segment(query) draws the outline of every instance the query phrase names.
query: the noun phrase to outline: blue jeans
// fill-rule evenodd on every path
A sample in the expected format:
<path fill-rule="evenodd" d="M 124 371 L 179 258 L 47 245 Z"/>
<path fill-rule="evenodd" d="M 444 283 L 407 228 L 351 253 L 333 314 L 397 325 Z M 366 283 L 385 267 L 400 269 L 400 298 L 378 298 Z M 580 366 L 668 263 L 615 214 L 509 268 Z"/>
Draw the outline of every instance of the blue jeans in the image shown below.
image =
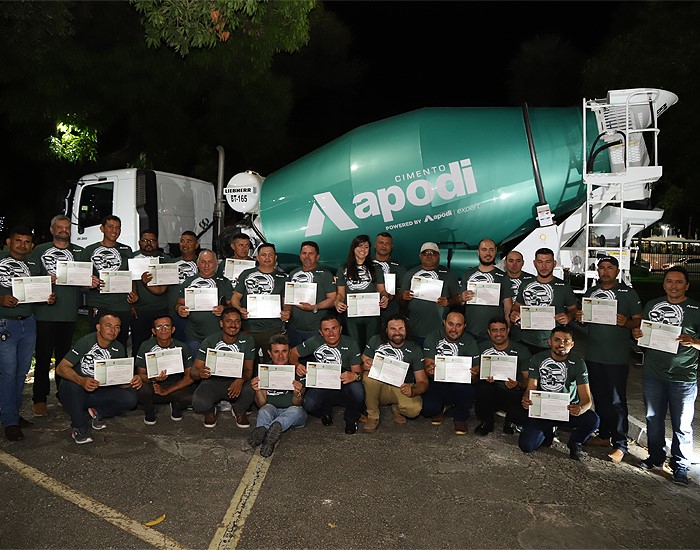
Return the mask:
<path fill-rule="evenodd" d="M 596 410 L 600 418 L 599 436 L 606 439 L 610 437 L 614 448 L 627 452 L 628 448 L 627 439 L 628 427 L 628 412 L 626 392 L 629 369 L 629 364 L 604 364 L 586 360 L 586 364 L 588 368 L 590 387 Z"/>
<path fill-rule="evenodd" d="M 30 368 L 32 356 L 34 352 L 36 339 L 36 324 L 34 315 L 22 320 L 0 320 L 0 332 L 5 332 L 10 334 L 4 341 L 0 341 L 0 418 L 5 427 L 19 425 L 19 412 L 23 399 L 23 389 L 26 376 Z"/>
<path fill-rule="evenodd" d="M 672 430 L 671 458 L 670 465 L 674 470 L 678 467 L 689 469 L 691 465 L 690 458 L 693 452 L 693 436 L 692 423 L 694 415 L 694 406 L 697 395 L 697 382 L 672 382 L 663 380 L 650 376 L 644 376 L 643 396 L 646 408 L 646 418 L 649 452 L 652 461 L 658 465 L 666 459 L 665 446 L 665 418 L 668 409 L 670 413 Z"/>
<path fill-rule="evenodd" d="M 307 414 L 301 406 L 292 406 L 284 408 L 278 408 L 270 404 L 266 404 L 259 409 L 256 422 L 256 428 L 259 427 L 269 428 L 273 422 L 278 422 L 282 426 L 282 430 L 285 431 L 292 427 L 302 427 L 306 424 Z"/>
<path fill-rule="evenodd" d="M 529 418 L 525 424 L 519 438 L 519 446 L 522 451 L 527 453 L 537 450 L 543 443 L 545 439 L 545 434 L 551 434 L 555 426 L 564 426 L 568 425 L 572 430 L 567 446 L 579 445 L 583 444 L 599 426 L 599 416 L 592 410 L 590 409 L 580 416 L 570 416 L 569 422 L 564 422 L 533 418 Z"/>
<path fill-rule="evenodd" d="M 341 406 L 345 407 L 344 418 L 345 422 L 357 422 L 365 407 L 365 393 L 363 384 L 359 381 L 346 384 L 341 384 L 340 390 L 310 388 L 305 393 L 303 405 L 304 409 L 310 414 L 314 416 L 330 415 L 332 412 L 331 406 Z"/>
<path fill-rule="evenodd" d="M 65 379 L 61 384 L 60 396 L 62 406 L 71 418 L 71 426 L 84 432 L 88 427 L 87 416 L 85 412 L 90 407 L 95 408 L 101 418 L 107 418 L 119 415 L 125 411 L 134 409 L 137 404 L 137 394 L 134 389 L 115 386 L 109 386 L 99 387 L 90 393 L 80 385 Z"/>
<path fill-rule="evenodd" d="M 444 408 L 454 404 L 453 417 L 454 421 L 467 421 L 469 414 L 469 410 L 473 405 L 475 397 L 475 388 L 473 384 L 466 384 L 450 382 L 435 382 L 431 380 L 427 391 L 422 395 L 423 401 L 423 407 L 421 413 L 424 417 L 432 418 L 440 413 Z"/>

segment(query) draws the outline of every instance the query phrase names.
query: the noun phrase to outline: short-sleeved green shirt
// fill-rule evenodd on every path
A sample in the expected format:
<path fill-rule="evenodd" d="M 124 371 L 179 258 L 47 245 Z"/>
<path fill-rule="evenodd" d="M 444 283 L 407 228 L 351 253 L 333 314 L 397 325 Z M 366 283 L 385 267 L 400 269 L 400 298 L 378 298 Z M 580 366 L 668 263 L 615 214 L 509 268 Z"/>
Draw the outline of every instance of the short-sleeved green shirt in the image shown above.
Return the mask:
<path fill-rule="evenodd" d="M 82 251 L 80 261 L 93 262 L 93 275 L 99 277 L 99 271 L 129 271 L 128 261 L 133 255 L 132 249 L 127 245 L 117 242 L 114 247 L 108 247 L 99 242 L 88 246 Z M 113 294 L 101 293 L 98 287 L 88 291 L 87 304 L 92 307 L 106 309 L 116 312 L 125 312 L 130 311 L 131 307 L 127 300 L 128 293 Z"/>
<path fill-rule="evenodd" d="M 572 289 L 567 283 L 555 277 L 548 283 L 539 282 L 536 278 L 532 281 L 522 283 L 515 301 L 521 305 L 534 306 L 555 306 L 555 314 L 567 312 L 568 307 L 577 305 L 577 300 Z M 545 330 L 521 330 L 519 339 L 527 344 L 543 348 L 549 348 L 548 340 L 551 331 Z"/>
<path fill-rule="evenodd" d="M 529 377 L 538 381 L 536 389 L 549 392 L 570 393 L 570 404 L 579 404 L 579 399 L 577 389 L 578 385 L 588 384 L 588 372 L 585 362 L 581 357 L 570 355 L 563 361 L 556 361 L 551 356 L 551 351 L 547 350 L 535 354 L 531 359 L 529 370 Z"/>
<path fill-rule="evenodd" d="M 317 287 L 316 293 L 315 304 L 318 304 L 327 298 L 327 294 L 336 292 L 336 287 L 333 274 L 325 269 L 321 268 L 317 268 L 307 271 L 305 271 L 300 267 L 290 273 L 288 281 L 298 283 L 316 283 Z M 324 313 L 320 312 L 305 311 L 297 307 L 293 307 L 289 322 L 289 326 L 300 331 L 317 331 L 320 327 L 320 322 L 323 317 Z"/>
<path fill-rule="evenodd" d="M 507 355 L 517 357 L 517 363 L 516 380 L 520 382 L 524 379 L 522 372 L 528 372 L 532 355 L 527 347 L 517 342 L 512 341 L 509 337 L 508 345 L 503 350 L 499 350 L 494 347 L 491 341 L 485 341 L 480 344 L 481 355 Z M 505 390 L 517 392 L 522 392 L 522 389 L 517 387 L 510 389 L 505 385 L 505 381 L 501 380 L 495 380 L 494 383 Z"/>
<path fill-rule="evenodd" d="M 413 341 L 405 341 L 401 347 L 397 348 L 388 343 L 382 343 L 380 335 L 375 335 L 369 341 L 366 346 L 364 353 L 366 356 L 373 359 L 376 353 L 378 353 L 386 357 L 390 357 L 409 364 L 404 383 L 414 383 L 415 379 L 414 372 L 423 369 L 423 355 L 419 346 Z"/>
<path fill-rule="evenodd" d="M 81 338 L 76 342 L 64 358 L 73 366 L 73 370 L 81 376 L 94 378 L 94 364 L 96 360 L 124 358 L 128 356 L 124 347 L 119 341 L 115 340 L 106 348 L 101 347 L 98 342 L 96 332 L 92 332 Z"/>
<path fill-rule="evenodd" d="M 193 360 L 190 352 L 188 346 L 176 339 L 172 339 L 171 344 L 165 348 L 159 345 L 155 336 L 142 343 L 135 358 L 135 368 L 146 369 L 145 354 L 156 352 L 166 349 L 173 349 L 178 348 L 181 350 L 183 366 L 186 369 L 191 367 Z M 162 386 L 168 388 L 184 378 L 184 373 L 175 373 L 167 376 L 165 380 L 158 383 Z"/>
<path fill-rule="evenodd" d="M 425 338 L 443 324 L 443 319 L 449 311 L 449 307 L 442 307 L 434 303 L 417 299 L 413 299 L 408 302 L 409 327 L 414 335 Z M 444 281 L 441 297 L 449 298 L 459 292 L 459 284 L 456 277 L 452 271 L 445 267 L 439 266 L 432 270 L 425 270 L 419 265 L 407 271 L 400 285 L 400 291 L 411 289 L 411 279 L 415 276 L 440 280 Z"/>
<path fill-rule="evenodd" d="M 57 297 L 54 305 L 42 304 L 35 304 L 34 308 L 37 320 L 46 321 L 74 322 L 77 318 L 81 291 L 81 287 L 58 285 L 53 284 L 52 288 Z M 57 248 L 52 241 L 35 246 L 31 257 L 38 267 L 38 275 L 56 275 L 56 265 L 58 261 L 78 261 L 83 248 L 70 244 L 67 248 Z"/>
<path fill-rule="evenodd" d="M 23 260 L 18 260 L 10 256 L 9 252 L 0 252 L 0 296 L 12 295 L 12 279 L 16 277 L 26 277 L 38 275 L 39 267 L 35 261 L 30 257 Z M 0 306 L 0 319 L 16 319 L 19 317 L 27 317 L 34 313 L 34 303 L 21 303 L 14 307 L 4 307 Z"/>
<path fill-rule="evenodd" d="M 212 334 L 203 339 L 197 352 L 196 359 L 206 361 L 206 355 L 207 349 L 214 349 L 235 352 L 244 354 L 244 360 L 253 360 L 255 357 L 255 347 L 253 338 L 251 335 L 241 332 L 237 336 L 236 342 L 230 343 L 226 343 L 223 339 L 223 334 L 219 331 L 218 333 Z"/>
<path fill-rule="evenodd" d="M 167 292 L 161 295 L 153 294 L 141 280 L 135 281 L 139 299 L 134 305 L 137 312 L 156 312 L 168 309 L 168 301 Z M 169 257 L 164 254 L 157 255 L 161 264 L 169 263 Z M 147 256 L 140 253 L 133 255 L 133 258 L 142 258 Z M 176 284 L 171 286 L 177 287 Z"/>
<path fill-rule="evenodd" d="M 241 305 L 244 309 L 247 309 L 248 296 L 253 294 L 280 295 L 280 310 L 282 306 L 287 275 L 279 271 L 275 270 L 271 273 L 267 273 L 261 272 L 257 267 L 243 271 L 240 275 L 235 286 L 235 292 L 242 294 Z M 279 318 L 261 319 L 247 319 L 243 321 L 243 326 L 246 331 L 253 333 L 263 333 L 277 330 L 281 331 L 283 327 L 283 321 Z"/>
<path fill-rule="evenodd" d="M 503 306 L 503 301 L 508 298 L 513 298 L 512 288 L 509 280 L 503 271 L 497 268 L 485 273 L 479 269 L 478 265 L 465 272 L 461 282 L 461 290 L 467 290 L 468 283 L 496 283 L 500 284 L 500 290 L 499 305 L 495 306 L 476 304 L 465 304 L 465 310 L 466 328 L 471 334 L 483 337 L 488 337 L 488 323 L 491 318 L 505 314 Z"/>
<path fill-rule="evenodd" d="M 187 319 L 186 333 L 187 337 L 193 340 L 201 341 L 208 336 L 221 330 L 219 323 L 220 318 L 209 311 L 191 311 Z M 192 288 L 217 288 L 218 303 L 228 302 L 232 295 L 232 290 L 230 280 L 223 278 L 204 278 L 197 275 L 187 278 L 179 287 L 179 297 L 185 299 L 185 289 Z"/>
<path fill-rule="evenodd" d="M 310 356 L 314 362 L 325 363 L 336 363 L 341 364 L 341 371 L 350 371 L 352 366 L 361 364 L 360 352 L 357 343 L 350 336 L 341 335 L 338 345 L 334 347 L 329 346 L 321 336 L 317 334 L 296 347 L 300 357 L 305 357 Z"/>

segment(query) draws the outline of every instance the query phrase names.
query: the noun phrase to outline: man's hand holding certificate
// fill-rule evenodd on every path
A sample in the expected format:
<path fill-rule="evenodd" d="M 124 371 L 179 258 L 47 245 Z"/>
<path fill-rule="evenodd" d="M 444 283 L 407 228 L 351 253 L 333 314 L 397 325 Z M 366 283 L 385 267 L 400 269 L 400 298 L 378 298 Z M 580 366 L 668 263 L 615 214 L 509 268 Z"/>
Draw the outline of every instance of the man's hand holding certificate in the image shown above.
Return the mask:
<path fill-rule="evenodd" d="M 425 277 L 419 277 L 415 276 L 411 278 L 411 287 L 410 289 L 413 294 L 413 298 L 433 302 L 437 302 L 440 297 L 441 297 L 444 283 L 442 280 Z"/>
<path fill-rule="evenodd" d="M 129 270 L 131 271 L 131 280 L 140 280 L 143 273 L 149 271 L 149 267 L 155 265 L 159 265 L 159 257 L 156 256 L 152 257 L 141 257 L 128 259 Z"/>
<path fill-rule="evenodd" d="M 317 283 L 299 282 L 287 282 L 285 285 L 285 305 L 298 305 L 302 303 L 316 304 Z"/>
<path fill-rule="evenodd" d="M 12 285 L 12 295 L 17 299 L 18 303 L 36 303 L 47 302 L 52 293 L 51 280 L 51 276 L 37 276 L 33 277 L 15 277 L 11 279 Z"/>
<path fill-rule="evenodd" d="M 187 288 L 184 290 L 185 306 L 189 311 L 206 311 L 211 312 L 218 304 L 218 290 L 215 288 Z"/>
<path fill-rule="evenodd" d="M 368 375 L 369 377 L 400 388 L 404 383 L 409 366 L 408 362 L 403 362 L 391 357 L 386 357 L 380 354 L 375 354 L 372 365 Z"/>
<path fill-rule="evenodd" d="M 151 279 L 147 284 L 150 286 L 156 286 L 175 285 L 179 284 L 179 269 L 178 264 L 171 263 L 169 264 L 160 264 L 149 266 L 147 271 L 151 275 Z"/>
<path fill-rule="evenodd" d="M 485 355 L 481 355 L 480 379 L 486 379 L 491 378 L 494 380 L 508 381 L 517 379 L 517 357 L 508 355 Z"/>
<path fill-rule="evenodd" d="M 251 269 L 256 266 L 256 262 L 253 260 L 247 260 L 228 258 L 225 261 L 224 272 L 224 276 L 230 280 L 235 282 L 243 271 L 247 269 Z"/>
<path fill-rule="evenodd" d="M 56 285 L 61 286 L 73 286 L 88 287 L 92 286 L 92 262 L 57 261 L 56 266 Z"/>
<path fill-rule="evenodd" d="M 341 365 L 337 363 L 326 363 L 308 362 L 306 366 L 307 371 L 305 384 L 307 388 L 314 388 L 340 390 L 341 386 Z"/>
<path fill-rule="evenodd" d="M 247 304 L 246 308 L 248 312 L 248 319 L 268 319 L 279 318 L 281 313 L 280 300 L 280 295 L 274 294 L 250 294 L 247 298 Z"/>
<path fill-rule="evenodd" d="M 523 306 L 520 307 L 520 312 L 521 328 L 524 330 L 552 330 L 555 326 L 555 306 Z"/>
<path fill-rule="evenodd" d="M 134 359 L 132 358 L 109 359 L 99 360 L 95 360 L 94 365 L 94 379 L 98 381 L 101 386 L 119 385 L 130 384 L 133 377 L 134 367 Z"/>
<path fill-rule="evenodd" d="M 435 361 L 434 382 L 450 382 L 466 384 L 471 383 L 472 379 L 471 369 L 472 365 L 472 356 L 448 356 L 436 355 L 434 361 Z"/>
<path fill-rule="evenodd" d="M 243 369 L 244 359 L 244 354 L 242 353 L 225 350 L 219 350 L 208 348 L 205 360 L 205 366 L 210 370 L 211 376 L 219 376 L 233 378 L 241 378 Z"/>
<path fill-rule="evenodd" d="M 380 298 L 379 293 L 375 292 L 373 293 L 366 293 L 348 294 L 346 298 L 347 300 L 347 313 L 348 317 L 355 317 L 380 316 Z"/>
<path fill-rule="evenodd" d="M 601 324 L 617 326 L 617 300 L 612 299 L 582 298 L 582 321 L 588 323 Z"/>
<path fill-rule="evenodd" d="M 161 372 L 165 371 L 167 375 L 184 372 L 184 367 L 182 359 L 182 352 L 181 348 L 177 347 L 153 352 L 149 352 L 145 354 L 145 358 L 147 374 L 149 379 L 155 378 L 159 376 Z"/>
<path fill-rule="evenodd" d="M 295 377 L 295 365 L 287 365 L 259 364 L 259 375 L 258 388 L 262 390 L 272 389 L 277 390 L 294 390 L 293 384 Z"/>
<path fill-rule="evenodd" d="M 678 352 L 679 343 L 678 339 L 683 327 L 643 320 L 639 328 L 643 334 L 638 340 L 638 345 L 673 354 Z"/>
<path fill-rule="evenodd" d="M 500 297 L 501 283 L 475 282 L 469 282 L 467 285 L 467 291 L 473 292 L 474 294 L 472 299 L 467 301 L 466 304 L 473 305 L 483 305 L 496 306 L 500 305 Z"/>
<path fill-rule="evenodd" d="M 552 392 L 548 392 L 536 390 L 530 390 L 530 396 L 531 404 L 529 407 L 529 417 L 559 421 L 569 421 L 569 410 L 570 396 L 568 393 Z"/>
<path fill-rule="evenodd" d="M 121 294 L 119 293 L 129 294 L 132 290 L 132 273 L 129 271 L 99 271 L 99 279 L 104 283 L 100 288 L 100 293 L 107 294 Z"/>

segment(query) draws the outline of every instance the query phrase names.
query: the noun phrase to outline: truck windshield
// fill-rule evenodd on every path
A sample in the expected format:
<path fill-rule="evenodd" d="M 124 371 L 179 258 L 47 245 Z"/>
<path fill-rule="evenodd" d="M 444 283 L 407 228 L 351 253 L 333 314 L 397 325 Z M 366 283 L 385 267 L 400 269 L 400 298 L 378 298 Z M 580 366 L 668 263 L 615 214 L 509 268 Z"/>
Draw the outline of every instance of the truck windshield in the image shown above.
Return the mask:
<path fill-rule="evenodd" d="M 89 227 L 99 225 L 104 217 L 112 213 L 113 199 L 113 182 L 105 182 L 92 185 L 84 186 L 81 191 L 78 216 L 78 224 L 79 230 Z"/>

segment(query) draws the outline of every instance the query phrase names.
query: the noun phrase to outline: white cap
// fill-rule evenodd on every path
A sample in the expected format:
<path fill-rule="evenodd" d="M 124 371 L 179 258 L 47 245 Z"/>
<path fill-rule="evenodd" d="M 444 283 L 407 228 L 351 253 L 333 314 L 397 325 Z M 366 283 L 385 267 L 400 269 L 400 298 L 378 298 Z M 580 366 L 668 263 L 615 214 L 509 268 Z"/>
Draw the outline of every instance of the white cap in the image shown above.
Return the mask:
<path fill-rule="evenodd" d="M 433 242 L 425 242 L 421 247 L 420 251 L 421 253 L 427 250 L 431 250 L 436 252 L 439 253 L 439 248 L 437 244 Z"/>

